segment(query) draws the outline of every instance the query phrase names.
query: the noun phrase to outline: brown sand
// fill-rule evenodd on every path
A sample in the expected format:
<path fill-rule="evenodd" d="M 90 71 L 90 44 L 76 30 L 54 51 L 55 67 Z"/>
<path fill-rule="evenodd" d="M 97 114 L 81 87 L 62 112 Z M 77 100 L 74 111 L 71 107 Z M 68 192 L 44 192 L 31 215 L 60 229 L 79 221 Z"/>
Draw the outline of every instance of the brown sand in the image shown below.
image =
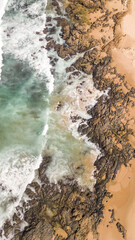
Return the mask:
<path fill-rule="evenodd" d="M 55 233 L 52 240 L 54 240 L 57 236 L 61 236 L 64 240 L 65 239 L 68 237 L 67 234 L 62 228 L 58 227 L 59 228 L 55 228 Z"/>
<path fill-rule="evenodd" d="M 118 230 L 115 223 L 120 222 L 124 226 L 127 231 L 126 238 L 128 240 L 134 240 L 135 238 L 135 190 L 134 192 L 135 184 L 135 158 L 128 164 L 128 167 L 122 166 L 117 175 L 115 180 L 112 181 L 107 184 L 107 190 L 114 196 L 110 199 L 104 199 L 105 210 L 104 211 L 104 218 L 98 228 L 99 236 L 99 240 L 123 240 L 122 234 Z M 117 67 L 117 71 L 122 74 L 125 74 L 126 80 L 129 87 L 135 87 L 135 29 L 134 25 L 135 21 L 135 0 L 131 0 L 130 7 L 128 13 L 124 17 L 119 25 L 116 30 L 116 35 L 119 34 L 121 35 L 118 45 L 112 48 L 113 65 Z M 130 122 L 130 126 L 134 130 L 135 113 L 134 109 L 129 107 L 128 110 L 128 114 L 125 118 L 129 119 L 133 118 Z M 132 145 L 135 146 L 135 139 L 132 135 L 129 140 Z M 111 210 L 114 209 L 114 217 L 115 219 L 112 223 L 111 214 Z"/>
<path fill-rule="evenodd" d="M 131 4 L 130 9 L 128 13 L 123 19 L 119 26 L 117 27 L 116 34 L 120 34 L 119 33 L 122 35 L 121 38 L 120 43 L 119 41 L 118 46 L 112 49 L 112 55 L 114 60 L 114 64 L 117 65 L 117 70 L 122 74 L 124 73 L 126 77 L 129 84 L 135 87 L 135 43 L 135 29 L 134 25 L 135 21 L 135 1 L 133 0 L 131 2 Z"/>
<path fill-rule="evenodd" d="M 105 210 L 104 211 L 104 218 L 98 228 L 99 240 L 123 240 L 122 234 L 118 230 L 115 223 L 120 222 L 124 226 L 127 231 L 127 240 L 135 240 L 135 230 L 134 226 L 135 218 L 135 194 L 134 190 L 135 182 L 135 164 L 134 159 L 130 162 L 132 165 L 131 167 L 129 163 L 128 167 L 122 166 L 117 175 L 115 179 L 107 184 L 107 190 L 113 194 L 113 196 L 110 200 L 109 198 L 104 199 Z M 112 65 L 116 67 L 118 72 L 125 75 L 127 83 L 130 88 L 135 86 L 135 29 L 134 25 L 135 21 L 135 0 L 132 0 L 129 10 L 117 27 L 115 29 L 115 36 L 118 41 L 114 41 L 114 44 L 111 45 L 114 39 L 114 21 L 112 21 L 112 15 L 114 10 L 117 13 L 126 11 L 126 0 L 123 6 L 122 1 L 118 0 L 112 0 L 106 2 L 106 8 L 110 11 L 112 11 L 112 14 L 110 13 L 107 27 L 102 29 L 100 25 L 95 29 L 91 31 L 91 35 L 92 35 L 101 43 L 96 47 L 101 49 L 104 45 L 100 40 L 105 37 L 106 41 L 106 46 L 110 44 L 113 61 Z M 80 90 L 83 92 L 79 92 L 79 88 L 74 88 L 76 89 L 74 98 L 68 95 L 67 96 L 66 100 L 72 108 L 72 112 L 75 112 L 79 108 L 82 112 L 85 108 L 87 101 L 90 101 L 90 93 L 88 97 L 87 87 L 86 86 Z M 84 160 L 83 164 L 86 168 L 85 174 L 82 176 L 84 181 L 88 181 L 91 165 L 87 170 L 89 159 L 88 155 Z M 135 112 L 132 107 L 128 107 L 128 114 L 125 120 L 133 118 L 133 120 L 129 122 L 132 128 L 134 123 L 135 117 Z M 102 15 L 100 11 L 90 14 L 89 19 L 91 21 L 98 21 Z M 94 240 L 92 232 L 90 232 L 84 240 Z M 135 146 L 135 139 L 132 135 L 129 139 L 130 143 Z M 63 113 L 64 120 L 65 124 L 69 122 L 68 116 Z M 111 209 L 114 209 L 114 220 L 113 222 L 111 216 L 112 212 Z M 123 84 L 122 88 L 125 92 L 126 90 Z M 104 50 L 102 54 L 105 54 Z"/>
<path fill-rule="evenodd" d="M 135 230 L 134 226 L 135 220 L 135 194 L 134 190 L 135 182 L 135 165 L 134 158 L 131 162 L 132 166 L 128 165 L 128 167 L 122 166 L 120 170 L 117 175 L 116 179 L 108 184 L 106 189 L 114 195 L 111 199 L 105 199 L 104 202 L 105 205 L 104 218 L 98 229 L 99 235 L 99 239 L 106 240 L 122 240 L 122 234 L 118 232 L 116 225 L 117 222 L 119 222 L 126 228 L 127 232 L 127 240 L 134 240 L 135 234 Z M 117 220 L 112 223 L 111 222 L 111 213 L 108 209 L 114 209 L 114 218 Z"/>

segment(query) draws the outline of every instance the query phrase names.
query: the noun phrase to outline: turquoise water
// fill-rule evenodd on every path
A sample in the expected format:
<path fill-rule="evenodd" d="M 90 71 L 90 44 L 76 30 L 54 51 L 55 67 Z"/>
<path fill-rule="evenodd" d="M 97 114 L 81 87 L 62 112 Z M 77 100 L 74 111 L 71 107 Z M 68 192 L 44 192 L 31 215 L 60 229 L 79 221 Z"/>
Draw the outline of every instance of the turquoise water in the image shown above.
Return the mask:
<path fill-rule="evenodd" d="M 46 1 L 42 0 L 32 1 L 22 0 L 24 1 L 12 0 L 8 0 L 7 3 L 1 26 L 2 27 L 1 40 L 2 38 L 3 63 L 0 84 L 0 226 L 4 223 L 5 219 L 11 216 L 14 212 L 22 197 L 28 183 L 29 183 L 33 180 L 35 171 L 41 162 L 41 155 L 44 144 L 44 137 L 42 133 L 47 123 L 49 95 L 52 89 L 52 83 L 53 79 L 50 70 L 49 61 L 46 50 L 42 48 L 45 45 L 45 41 L 40 42 L 39 38 L 44 38 L 43 30 L 45 25 L 45 13 Z M 0 10 L 2 6 L 3 2 L 0 2 Z M 36 33 L 40 31 L 40 35 Z"/>
<path fill-rule="evenodd" d="M 35 171 L 39 166 L 42 160 L 41 155 L 49 154 L 53 159 L 47 170 L 46 173 L 50 181 L 55 183 L 66 176 L 74 176 L 79 183 L 84 186 L 92 187 L 94 182 L 92 174 L 93 168 L 93 162 L 100 151 L 96 147 L 96 146 L 80 136 L 77 129 L 82 120 L 91 117 L 87 114 L 86 107 L 94 105 L 100 95 L 99 91 L 94 89 L 92 81 L 89 77 L 83 76 L 79 78 L 71 78 L 66 72 L 66 67 L 69 67 L 79 56 L 78 54 L 68 61 L 59 58 L 56 52 L 52 51 L 47 52 L 45 48 L 46 44 L 45 37 L 43 33 L 46 17 L 45 10 L 47 1 L 41 0 L 8 0 L 2 24 L 3 58 L 3 64 L 0 85 L 0 227 L 8 217 L 11 217 L 22 198 L 27 185 L 33 180 Z M 51 68 L 48 55 L 52 57 L 58 57 L 54 75 L 51 74 Z M 80 121 L 72 123 L 71 117 L 75 115 L 80 116 Z M 60 29 L 58 29 L 54 37 L 60 41 Z M 62 107 L 57 111 L 58 102 L 62 102 Z M 54 15 L 49 7 L 48 14 Z M 55 26 L 56 22 L 54 19 L 53 23 Z M 73 84 L 66 83 L 73 81 Z M 92 91 L 91 97 L 89 92 Z"/>
<path fill-rule="evenodd" d="M 24 192 L 26 185 L 30 182 L 33 177 L 34 171 L 39 165 L 39 157 L 41 153 L 43 144 L 42 132 L 47 121 L 48 95 L 48 91 L 45 83 L 46 77 L 35 74 L 34 70 L 30 67 L 28 62 L 24 62 L 14 58 L 13 56 L 8 54 L 3 56 L 3 64 L 0 85 L 0 177 L 0 206 L 1 224 L 7 216 L 9 216 L 12 211 Z M 16 198 L 16 202 L 12 200 Z"/>
<path fill-rule="evenodd" d="M 0 86 L 0 146 L 0 150 L 8 146 L 21 145 L 30 151 L 37 155 L 39 155 L 41 151 L 41 137 L 42 133 L 45 123 L 45 111 L 47 107 L 48 92 L 46 88 L 45 82 L 45 78 L 43 79 L 38 78 L 38 75 L 34 75 L 34 71 L 29 66 L 28 62 L 23 62 L 16 59 L 11 55 L 4 55 L 2 72 Z"/>

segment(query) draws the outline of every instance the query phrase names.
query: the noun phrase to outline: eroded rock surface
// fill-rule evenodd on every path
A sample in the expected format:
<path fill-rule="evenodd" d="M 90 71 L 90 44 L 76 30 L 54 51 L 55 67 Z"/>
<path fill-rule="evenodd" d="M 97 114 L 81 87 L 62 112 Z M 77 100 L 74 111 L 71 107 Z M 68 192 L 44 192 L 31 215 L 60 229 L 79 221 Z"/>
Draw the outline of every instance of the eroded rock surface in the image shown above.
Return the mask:
<path fill-rule="evenodd" d="M 24 219 L 28 224 L 22 232 L 17 230 L 21 220 L 15 214 L 13 227 L 8 221 L 5 225 L 5 232 L 7 236 L 13 229 L 15 234 L 12 240 L 26 239 L 39 240 L 58 240 L 63 239 L 74 240 L 87 240 L 87 236 L 90 231 L 94 232 L 96 239 L 98 235 L 96 232 L 97 226 L 103 218 L 103 206 L 102 202 L 105 196 L 112 197 L 106 190 L 106 184 L 109 180 L 114 178 L 122 164 L 126 164 L 135 156 L 135 151 L 129 139 L 129 136 L 134 136 L 134 131 L 129 123 L 130 119 L 130 115 L 127 111 L 134 110 L 134 97 L 135 89 L 126 83 L 125 76 L 120 75 L 117 70 L 117 66 L 112 65 L 111 47 L 116 44 L 120 37 L 115 34 L 116 26 L 126 11 L 115 8 L 109 8 L 108 3 L 113 1 L 76 0 L 68 1 L 62 1 L 65 9 L 65 16 L 62 12 L 56 0 L 51 3 L 56 10 L 59 16 L 55 19 L 62 30 L 62 36 L 65 41 L 62 45 L 55 42 L 51 36 L 56 30 L 54 26 L 46 30 L 48 33 L 47 38 L 48 42 L 47 47 L 48 50 L 53 49 L 57 51 L 58 55 L 66 60 L 77 53 L 84 53 L 84 55 L 78 58 L 76 62 L 66 69 L 68 73 L 77 75 L 80 71 L 89 74 L 93 75 L 94 86 L 98 89 L 103 91 L 108 90 L 108 95 L 103 95 L 98 99 L 98 103 L 91 109 L 85 109 L 92 118 L 82 120 L 78 130 L 81 135 L 87 135 L 88 139 L 97 144 L 101 148 L 102 154 L 94 164 L 96 168 L 94 175 L 97 180 L 92 193 L 89 189 L 82 189 L 73 178 L 67 178 L 57 184 L 50 184 L 45 172 L 48 165 L 51 160 L 49 156 L 44 157 L 43 161 L 38 171 L 38 176 L 41 182 L 41 186 L 37 182 L 33 182 L 27 187 L 26 192 L 30 199 L 24 206 L 25 211 L 24 215 Z M 117 222 L 117 228 L 123 235 L 124 239 L 126 235 L 126 231 L 121 223 Z M 57 59 L 51 59 L 52 66 L 55 66 Z M 46 23 L 50 24 L 52 18 L 48 18 Z M 78 116 L 74 116 L 74 122 Z M 34 192 L 30 189 L 34 187 Z M 59 108 L 63 105 L 60 103 Z"/>

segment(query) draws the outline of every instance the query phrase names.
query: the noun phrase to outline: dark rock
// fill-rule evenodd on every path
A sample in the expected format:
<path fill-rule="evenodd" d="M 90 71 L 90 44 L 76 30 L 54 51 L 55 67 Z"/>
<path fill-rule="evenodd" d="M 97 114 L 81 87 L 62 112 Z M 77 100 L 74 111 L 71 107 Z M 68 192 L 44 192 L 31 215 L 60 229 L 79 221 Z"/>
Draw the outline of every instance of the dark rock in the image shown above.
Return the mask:
<path fill-rule="evenodd" d="M 126 232 L 127 232 L 125 228 L 124 229 L 124 225 L 123 227 L 118 221 L 116 224 L 116 225 L 118 229 L 119 232 L 122 233 L 123 238 L 126 239 Z"/>
<path fill-rule="evenodd" d="M 123 110 L 127 110 L 128 103 L 132 104 L 130 97 L 134 98 L 135 89 L 128 89 L 125 95 L 120 87 L 121 82 L 125 81 L 124 77 L 117 73 L 117 69 L 111 66 L 111 58 L 108 54 L 106 57 L 101 57 L 101 53 L 97 48 L 100 44 L 100 40 L 95 39 L 91 35 L 92 30 L 100 26 L 103 28 L 107 26 L 108 22 L 108 13 L 104 8 L 104 0 L 73 0 L 69 0 L 66 9 L 67 19 L 62 14 L 58 0 L 52 0 L 52 4 L 55 8 L 57 13 L 60 17 L 54 18 L 57 22 L 57 27 L 61 27 L 61 35 L 66 42 L 62 45 L 56 43 L 53 39 L 53 35 L 56 30 L 56 26 L 52 26 L 51 17 L 47 18 L 47 27 L 44 31 L 47 35 L 46 40 L 48 41 L 46 49 L 54 49 L 60 57 L 67 60 L 78 53 L 85 53 L 75 63 L 65 71 L 70 72 L 71 79 L 74 73 L 77 77 L 82 72 L 93 75 L 94 86 L 100 90 L 105 90 L 109 88 L 108 96 L 104 95 L 97 100 L 97 104 L 91 109 L 89 107 L 85 110 L 91 115 L 89 120 L 82 119 L 79 115 L 71 116 L 71 120 L 75 122 L 81 119 L 81 124 L 79 125 L 78 130 L 81 135 L 87 135 L 88 139 L 96 144 L 101 148 L 102 156 L 98 157 L 94 164 L 95 168 L 94 176 L 97 180 L 92 193 L 88 188 L 81 188 L 75 180 L 73 176 L 68 177 L 63 180 L 59 181 L 57 185 L 50 183 L 46 175 L 46 171 L 48 166 L 51 161 L 51 156 L 44 156 L 38 171 L 38 177 L 41 182 L 41 185 L 35 182 L 28 185 L 25 193 L 30 197 L 29 201 L 23 203 L 24 219 L 28 224 L 22 232 L 19 232 L 18 227 L 21 220 L 17 215 L 14 215 L 15 226 L 14 230 L 16 234 L 12 240 L 39 239 L 52 240 L 55 228 L 59 227 L 65 231 L 68 235 L 67 240 L 84 240 L 91 228 L 95 233 L 103 215 L 103 209 L 104 207 L 102 202 L 105 196 L 112 198 L 112 195 L 106 191 L 106 184 L 110 179 L 114 179 L 118 171 L 122 164 L 127 164 L 135 154 L 133 147 L 129 143 L 128 138 L 129 134 L 133 134 L 132 130 L 128 128 L 128 124 L 122 124 L 122 120 L 124 116 Z M 78 9 L 92 11 L 97 11 L 100 7 L 104 16 L 99 20 L 89 24 L 89 28 L 84 27 L 87 23 L 82 21 L 82 12 L 78 13 Z M 11 222 L 7 222 L 4 227 L 6 237 L 12 230 Z M 126 229 L 118 222 L 115 224 L 124 237 L 126 236 Z M 50 57 L 51 64 L 55 67 L 57 59 Z M 83 171 L 83 165 L 76 168 L 75 173 Z M 65 239 L 57 234 L 54 237 L 55 240 Z M 62 103 L 58 102 L 57 110 L 61 110 Z M 117 22 L 120 15 L 116 15 L 113 20 Z M 109 73 L 115 75 L 112 79 L 106 75 Z M 112 210 L 111 218 L 114 222 L 114 211 Z M 72 84 L 73 80 L 68 79 L 67 84 Z M 107 42 L 104 36 L 102 43 Z M 120 83 L 115 84 L 115 78 Z M 54 67 L 51 72 L 55 72 Z M 83 82 L 79 85 L 83 86 Z"/>
<path fill-rule="evenodd" d="M 22 236 L 21 239 L 24 240 L 36 240 L 41 239 L 39 240 L 43 239 L 48 240 L 52 240 L 54 232 L 51 225 L 47 222 L 43 221 L 41 221 L 33 228 L 35 229 L 30 229 L 30 230 L 28 229 L 24 231 Z"/>

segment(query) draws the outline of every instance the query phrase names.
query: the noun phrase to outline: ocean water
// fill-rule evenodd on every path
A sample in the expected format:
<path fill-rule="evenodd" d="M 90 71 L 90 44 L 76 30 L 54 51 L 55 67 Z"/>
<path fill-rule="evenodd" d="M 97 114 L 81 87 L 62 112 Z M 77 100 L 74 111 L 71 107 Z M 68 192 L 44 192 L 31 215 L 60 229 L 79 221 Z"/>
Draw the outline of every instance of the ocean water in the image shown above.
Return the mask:
<path fill-rule="evenodd" d="M 0 5 L 0 10 L 3 6 L 1 13 L 1 22 L 1 69 L 0 92 L 0 225 L 2 225 L 6 218 L 11 216 L 15 208 L 20 201 L 28 183 L 31 182 L 34 176 L 34 170 L 39 167 L 41 160 L 41 154 L 44 143 L 43 131 L 47 123 L 48 101 L 49 103 L 48 97 L 53 88 L 53 77 L 51 74 L 49 61 L 46 50 L 41 46 L 45 46 L 45 38 L 43 34 L 43 30 L 45 26 L 46 17 L 45 12 L 46 2 L 41 0 L 39 1 L 28 1 L 8 0 L 6 4 L 4 0 Z"/>
<path fill-rule="evenodd" d="M 2 22 L 2 18 L 4 14 L 6 5 L 8 0 L 2 0 L 0 4 L 0 77 L 1 75 L 2 60 L 2 26 L 1 28 Z"/>
<path fill-rule="evenodd" d="M 46 43 L 45 36 L 43 32 L 46 21 L 46 10 L 47 0 L 2 0 L 0 3 L 0 70 L 1 75 L 0 80 L 0 226 L 2 226 L 6 219 L 12 217 L 16 207 L 20 202 L 27 185 L 33 180 L 35 171 L 39 166 L 42 160 L 42 155 L 48 154 L 52 157 L 52 161 L 48 168 L 46 173 L 50 181 L 57 183 L 58 180 L 70 175 L 74 176 L 78 181 L 80 185 L 89 187 L 91 190 L 95 181 L 93 177 L 93 163 L 100 152 L 98 148 L 87 139 L 80 136 L 77 130 L 82 121 L 91 117 L 87 113 L 86 109 L 92 107 L 103 93 L 94 88 L 92 80 L 92 76 L 87 76 L 81 73 L 79 77 L 71 76 L 66 72 L 66 68 L 70 66 L 79 56 L 78 54 L 67 61 L 59 58 L 54 50 L 47 51 L 45 47 Z M 54 69 L 54 75 L 51 74 L 51 68 L 49 57 L 57 57 L 58 61 Z M 59 27 L 53 37 L 58 43 L 64 43 L 59 34 L 61 30 Z M 76 115 L 79 117 L 77 122 L 72 122 L 72 117 Z M 50 7 L 47 14 L 56 17 Z M 61 102 L 62 107 L 58 110 L 56 106 Z M 52 25 L 57 25 L 54 19 Z M 67 83 L 73 81 L 72 85 Z"/>

